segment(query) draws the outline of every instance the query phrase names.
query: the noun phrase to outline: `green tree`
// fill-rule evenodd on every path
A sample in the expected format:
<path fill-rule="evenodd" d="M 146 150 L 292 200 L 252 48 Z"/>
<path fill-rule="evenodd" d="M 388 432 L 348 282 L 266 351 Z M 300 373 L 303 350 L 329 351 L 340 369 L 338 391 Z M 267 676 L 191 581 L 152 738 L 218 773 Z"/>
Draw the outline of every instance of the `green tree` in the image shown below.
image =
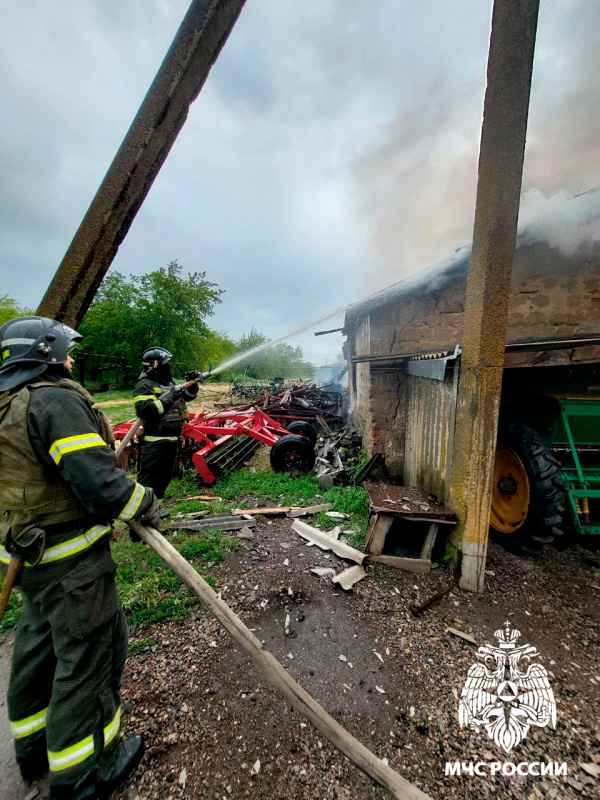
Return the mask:
<path fill-rule="evenodd" d="M 261 379 L 270 379 L 276 377 L 301 377 L 313 375 L 314 365 L 304 361 L 304 355 L 301 347 L 294 347 L 284 342 L 279 342 L 243 360 L 232 368 L 239 373 L 243 373 L 247 368 L 247 374 L 254 378 Z M 237 344 L 237 352 L 242 353 L 267 342 L 268 338 L 253 327 L 250 332 L 241 337 Z"/>
<path fill-rule="evenodd" d="M 19 306 L 12 298 L 5 294 L 0 295 L 0 326 L 11 319 L 19 316 L 28 315 L 32 315 L 34 312 L 30 309 Z"/>
<path fill-rule="evenodd" d="M 140 276 L 132 275 L 128 278 L 118 272 L 109 273 L 103 282 L 80 328 L 84 339 L 81 355 L 89 362 L 91 356 L 119 357 L 138 367 L 143 350 L 151 346 L 163 346 L 174 354 L 174 366 L 182 369 L 199 368 L 208 360 L 220 357 L 221 352 L 232 353 L 236 345 L 225 337 L 210 330 L 204 320 L 213 314 L 215 305 L 221 302 L 222 291 L 213 283 L 207 280 L 205 272 L 196 272 L 182 278 L 182 268 L 175 259 L 167 266 Z"/>

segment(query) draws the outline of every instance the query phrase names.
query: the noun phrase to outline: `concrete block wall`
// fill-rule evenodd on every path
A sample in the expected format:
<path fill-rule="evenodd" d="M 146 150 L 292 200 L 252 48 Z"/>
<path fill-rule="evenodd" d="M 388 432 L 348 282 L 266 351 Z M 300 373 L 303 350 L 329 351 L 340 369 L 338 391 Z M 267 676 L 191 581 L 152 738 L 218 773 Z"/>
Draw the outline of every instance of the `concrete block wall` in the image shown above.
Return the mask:
<path fill-rule="evenodd" d="M 596 252 L 569 258 L 547 247 L 537 245 L 518 249 L 515 257 L 509 313 L 507 341 L 590 335 L 600 333 L 600 257 Z M 352 340 L 351 350 L 356 354 L 383 355 L 453 349 L 456 344 L 462 344 L 462 334 L 466 278 L 461 278 L 430 293 L 400 295 L 391 303 L 372 310 L 360 320 Z M 355 393 L 353 405 L 354 421 L 363 438 L 363 445 L 367 453 L 382 452 L 395 477 L 401 478 L 404 459 L 405 437 L 405 396 L 404 373 L 400 370 L 381 370 L 367 364 L 355 364 L 354 369 Z"/>

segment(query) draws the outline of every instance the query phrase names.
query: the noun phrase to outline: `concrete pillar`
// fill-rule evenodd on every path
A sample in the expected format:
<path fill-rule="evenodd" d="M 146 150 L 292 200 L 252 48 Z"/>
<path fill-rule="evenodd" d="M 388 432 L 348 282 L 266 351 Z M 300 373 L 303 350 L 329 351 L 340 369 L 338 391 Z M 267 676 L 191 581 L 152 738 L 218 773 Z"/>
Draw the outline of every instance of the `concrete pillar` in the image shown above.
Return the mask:
<path fill-rule="evenodd" d="M 515 247 L 534 49 L 539 5 L 539 0 L 494 0 L 480 151 L 473 243 L 466 289 L 462 362 L 459 388 L 451 492 L 451 503 L 460 518 L 453 540 L 460 552 L 460 587 L 474 591 L 483 591 L 494 462 L 513 257 Z"/>
<path fill-rule="evenodd" d="M 191 103 L 195 100 L 242 10 L 245 0 L 193 0 L 162 64 L 139 110 L 73 239 L 38 309 L 39 314 L 60 320 L 76 327 L 82 320 L 132 223 L 186 120 Z"/>

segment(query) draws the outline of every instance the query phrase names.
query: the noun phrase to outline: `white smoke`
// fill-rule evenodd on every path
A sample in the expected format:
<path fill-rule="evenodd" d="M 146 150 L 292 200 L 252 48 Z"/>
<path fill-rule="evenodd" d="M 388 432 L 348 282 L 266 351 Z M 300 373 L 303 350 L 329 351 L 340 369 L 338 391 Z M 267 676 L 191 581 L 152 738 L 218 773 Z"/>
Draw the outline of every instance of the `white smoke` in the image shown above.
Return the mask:
<path fill-rule="evenodd" d="M 557 249 L 567 257 L 575 255 L 583 243 L 600 243 L 600 190 L 589 191 L 572 197 L 567 190 L 561 190 L 547 197 L 538 189 L 531 189 L 522 195 L 519 219 L 519 239 L 525 242 L 542 241 Z"/>
<path fill-rule="evenodd" d="M 481 76 L 454 78 L 448 72 L 435 83 L 418 86 L 418 75 L 410 76 L 415 83 L 415 93 L 380 130 L 355 161 L 355 178 L 361 201 L 362 214 L 370 229 L 364 285 L 374 289 L 386 286 L 444 258 L 472 238 L 477 177 L 477 160 L 481 127 L 484 83 Z M 590 191 L 600 186 L 600 160 L 597 147 L 600 140 L 600 48 L 597 41 L 600 28 L 600 3 L 580 0 L 542 5 L 538 32 L 523 179 L 523 193 L 519 227 L 525 242 L 536 236 L 570 256 L 586 241 L 597 242 L 599 238 L 600 191 Z"/>

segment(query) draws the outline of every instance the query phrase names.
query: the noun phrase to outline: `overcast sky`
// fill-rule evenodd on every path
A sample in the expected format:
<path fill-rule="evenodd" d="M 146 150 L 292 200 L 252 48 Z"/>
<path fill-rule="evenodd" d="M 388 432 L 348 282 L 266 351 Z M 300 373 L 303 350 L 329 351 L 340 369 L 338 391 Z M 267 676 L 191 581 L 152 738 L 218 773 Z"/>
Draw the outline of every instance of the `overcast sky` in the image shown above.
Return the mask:
<path fill-rule="evenodd" d="M 253 326 L 274 337 L 390 283 L 445 256 L 471 238 L 490 17 L 492 0 L 249 0 L 112 267 L 127 274 L 147 272 L 177 258 L 187 271 L 203 270 L 227 293 L 210 324 L 237 338 Z M 55 270 L 165 54 L 189 3 L 184 0 L 66 0 L 26 3 L 0 0 L 0 96 L 3 111 L 0 122 L 0 290 L 35 308 Z M 579 192 L 599 185 L 600 64 L 597 33 L 600 28 L 600 3 L 587 0 L 542 1 L 533 85 L 524 192 Z M 341 348 L 341 335 L 316 338 L 311 333 L 294 339 L 317 364 L 334 358 Z"/>

